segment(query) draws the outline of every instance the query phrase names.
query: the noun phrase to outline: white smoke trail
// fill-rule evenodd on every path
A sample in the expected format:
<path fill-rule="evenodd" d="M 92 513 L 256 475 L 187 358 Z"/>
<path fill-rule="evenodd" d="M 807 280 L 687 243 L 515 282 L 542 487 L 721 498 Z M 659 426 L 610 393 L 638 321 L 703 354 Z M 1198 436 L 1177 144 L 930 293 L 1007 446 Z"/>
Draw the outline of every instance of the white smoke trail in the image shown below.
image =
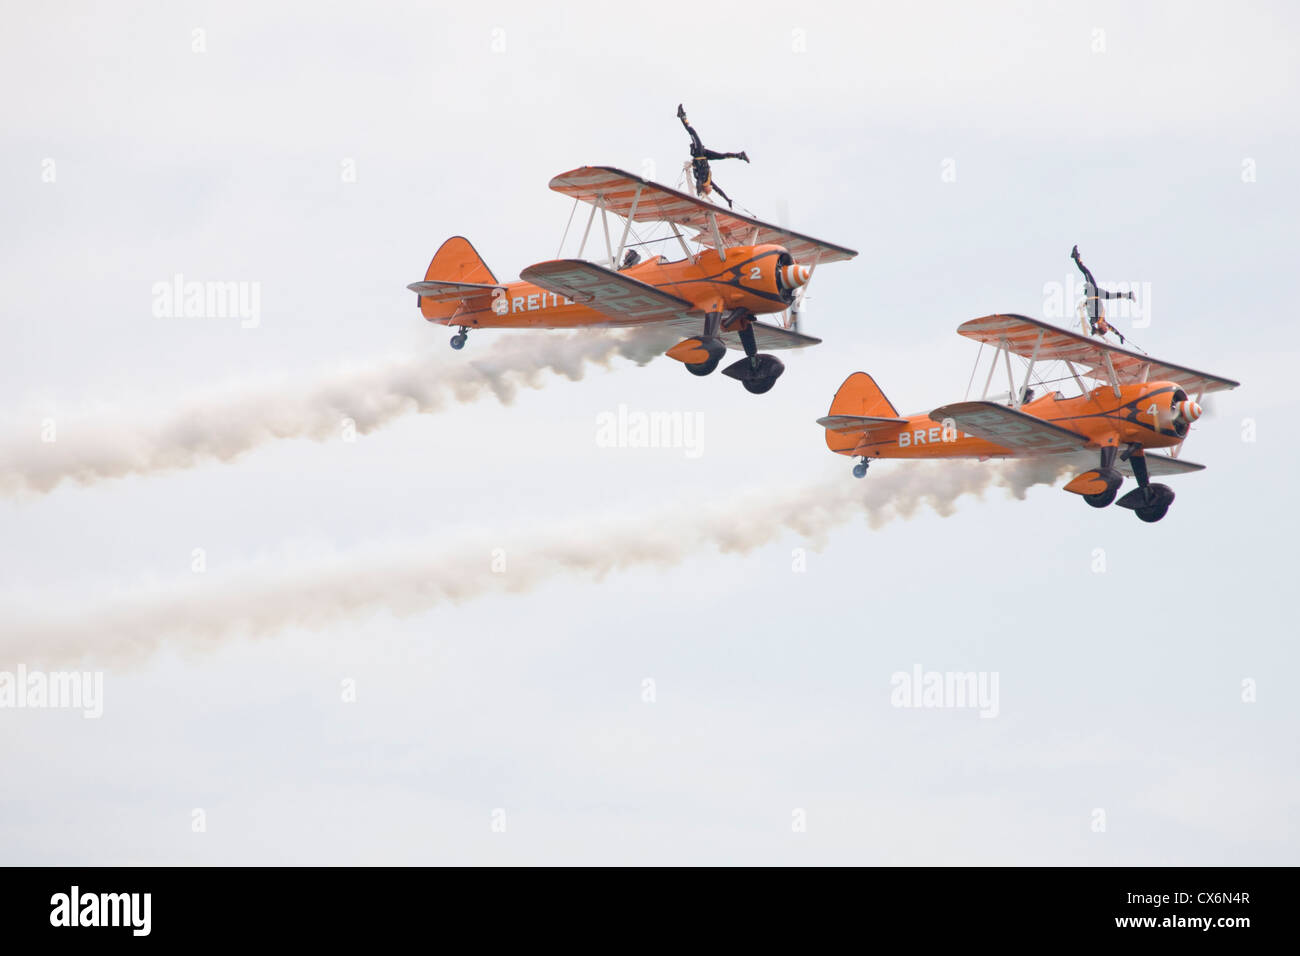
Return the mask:
<path fill-rule="evenodd" d="M 462 362 L 424 355 L 372 364 L 290 386 L 228 392 L 174 411 L 157 420 L 136 422 L 57 422 L 56 441 L 44 441 L 35 426 L 23 437 L 11 433 L 0 447 L 0 493 L 48 492 L 65 480 L 88 484 L 134 474 L 151 474 L 192 467 L 207 461 L 227 462 L 273 439 L 307 438 L 319 441 L 341 436 L 345 419 L 350 419 L 358 433 L 366 434 L 407 413 L 434 413 L 449 405 L 475 401 L 491 395 L 504 404 L 512 402 L 519 388 L 542 388 L 548 373 L 578 381 L 590 366 L 608 367 L 613 359 L 623 357 L 643 366 L 677 339 L 659 329 L 621 331 L 585 331 L 576 333 L 522 334 L 503 337 Z"/>
<path fill-rule="evenodd" d="M 1020 498 L 1031 485 L 1053 482 L 1067 466 L 1061 459 L 983 464 L 971 462 L 903 463 L 862 483 L 843 478 L 798 489 L 771 490 L 737 499 L 699 519 L 682 518 L 678 512 L 599 522 L 577 529 L 571 524 L 509 541 L 507 573 L 492 573 L 488 556 L 503 540 L 467 539 L 452 548 L 440 542 L 385 547 L 286 568 L 250 567 L 228 576 L 193 576 L 173 588 L 113 597 L 94 607 L 76 606 L 75 600 L 48 601 L 45 608 L 11 611 L 0 639 L 0 662 L 131 661 L 164 646 L 201 650 L 229 637 L 265 635 L 287 627 L 318 628 L 383 608 L 401 616 L 495 592 L 528 591 L 550 577 L 569 572 L 599 578 L 612 572 L 640 566 L 670 566 L 703 552 L 745 553 L 793 531 L 819 547 L 831 531 L 861 517 L 873 527 L 915 515 L 924 504 L 947 516 L 962 495 L 979 495 L 997 486 Z"/>

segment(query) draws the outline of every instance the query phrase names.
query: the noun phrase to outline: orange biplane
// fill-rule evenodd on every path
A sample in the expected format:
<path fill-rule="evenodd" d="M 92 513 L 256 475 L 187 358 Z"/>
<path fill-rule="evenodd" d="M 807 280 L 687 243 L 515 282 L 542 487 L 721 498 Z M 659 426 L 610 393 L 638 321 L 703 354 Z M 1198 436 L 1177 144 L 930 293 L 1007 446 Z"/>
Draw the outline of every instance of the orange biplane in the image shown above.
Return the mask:
<path fill-rule="evenodd" d="M 610 167 L 582 167 L 552 178 L 550 189 L 592 206 L 577 258 L 544 261 L 523 269 L 520 281 L 501 284 L 467 240 L 458 236 L 444 242 L 430 263 L 424 280 L 407 286 L 418 294 L 420 311 L 427 321 L 459 327 L 451 347 L 463 348 L 468 330 L 480 328 L 552 328 L 665 326 L 689 336 L 666 352 L 697 376 L 712 373 L 729 348 L 743 348 L 746 357 L 723 370 L 753 393 L 767 392 L 785 369 L 781 360 L 758 350 L 801 348 L 821 341 L 798 331 L 798 314 L 808 282 L 816 265 L 853 258 L 857 252 L 732 212 L 687 194 Z M 655 241 L 678 241 L 684 257 L 671 262 L 659 255 L 643 260 L 628 242 L 634 223 L 667 224 L 672 234 Z M 581 258 L 599 211 L 607 258 L 600 263 Z M 617 246 L 611 242 L 609 214 L 625 220 Z M 779 325 L 758 322 L 757 315 L 784 313 Z M 693 252 L 681 230 L 689 230 L 697 247 Z"/>
<path fill-rule="evenodd" d="M 1009 391 L 1003 400 L 966 401 L 901 418 L 869 374 L 856 372 L 837 391 L 827 416 L 819 419 L 832 452 L 862 459 L 854 468 L 854 476 L 863 477 L 872 458 L 1021 458 L 1073 455 L 1099 449 L 1099 465 L 1074 477 L 1064 489 L 1082 496 L 1090 506 L 1102 508 L 1114 502 L 1125 473 L 1133 476 L 1139 485 L 1116 502 L 1149 523 L 1162 519 L 1175 495 L 1166 485 L 1151 483 L 1149 477 L 1202 470 L 1204 466 L 1177 458 L 1192 423 L 1201 416 L 1201 395 L 1238 386 L 1238 382 L 1186 368 L 1019 315 L 990 315 L 961 324 L 958 333 L 995 348 L 984 388 L 985 400 L 1001 355 L 1005 363 Z M 1066 398 L 1054 389 L 1035 399 L 1030 384 L 1051 385 L 1053 380 L 1033 379 L 1035 368 L 1044 362 L 1060 362 L 1068 372 L 1060 381 L 1075 381 L 1081 394 Z M 1012 374 L 1011 355 L 1029 359 L 1019 390 Z M 1151 448 L 1171 448 L 1170 456 L 1146 453 Z"/>

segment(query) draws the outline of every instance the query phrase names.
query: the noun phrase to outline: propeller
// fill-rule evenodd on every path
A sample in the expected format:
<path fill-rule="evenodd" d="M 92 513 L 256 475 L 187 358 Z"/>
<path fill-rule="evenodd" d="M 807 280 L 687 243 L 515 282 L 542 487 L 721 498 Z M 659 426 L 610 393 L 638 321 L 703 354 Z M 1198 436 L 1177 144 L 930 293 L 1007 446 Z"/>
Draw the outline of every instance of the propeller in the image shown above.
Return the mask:
<path fill-rule="evenodd" d="M 804 308 L 804 299 L 807 293 L 808 285 L 816 263 L 810 266 L 786 266 L 782 271 L 782 282 L 785 288 L 794 290 L 791 302 L 783 314 L 782 324 L 785 328 L 798 332 L 800 325 L 800 318 Z M 789 229 L 789 204 L 787 199 L 783 197 L 777 200 L 777 223 L 784 231 Z M 785 270 L 798 269 L 800 281 L 786 281 Z"/>
<path fill-rule="evenodd" d="M 1190 425 L 1199 419 L 1204 414 L 1206 409 L 1196 401 L 1189 399 L 1180 388 L 1175 394 L 1171 403 L 1172 423 L 1178 429 L 1181 425 L 1181 433 L 1185 441 Z M 1170 450 L 1170 456 L 1176 459 L 1180 454 L 1183 442 L 1182 440 Z"/>
<path fill-rule="evenodd" d="M 1202 406 L 1195 401 L 1185 400 L 1174 404 L 1174 415 L 1175 421 L 1180 421 L 1189 425 L 1197 420 L 1202 416 L 1203 412 Z"/>
<path fill-rule="evenodd" d="M 790 303 L 784 313 L 783 326 L 798 332 L 800 317 L 803 311 L 803 304 L 815 266 L 790 263 L 780 267 L 778 274 L 778 281 L 781 288 L 791 294 Z"/>

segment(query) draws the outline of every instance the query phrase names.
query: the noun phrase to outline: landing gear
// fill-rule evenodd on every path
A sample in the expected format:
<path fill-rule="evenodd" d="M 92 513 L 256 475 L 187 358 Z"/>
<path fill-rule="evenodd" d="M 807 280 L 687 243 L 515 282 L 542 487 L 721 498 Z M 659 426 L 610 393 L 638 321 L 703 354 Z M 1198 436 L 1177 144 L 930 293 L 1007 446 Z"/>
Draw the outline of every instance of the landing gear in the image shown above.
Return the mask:
<path fill-rule="evenodd" d="M 869 465 L 869 459 L 864 456 L 859 463 L 854 466 L 852 472 L 854 477 L 860 479 L 866 476 Z"/>
<path fill-rule="evenodd" d="M 697 348 L 705 351 L 708 357 L 705 361 L 697 363 L 684 363 L 688 371 L 695 376 L 707 376 L 715 370 L 726 353 L 726 347 L 719 337 L 719 331 L 721 320 L 721 312 L 706 313 L 704 332 L 699 338 Z"/>
<path fill-rule="evenodd" d="M 467 341 L 467 335 L 468 329 L 463 326 L 459 328 L 458 334 L 454 335 L 450 340 L 451 349 L 458 350 L 463 349 Z"/>
<path fill-rule="evenodd" d="M 752 325 L 749 321 L 744 321 L 739 330 L 739 336 L 747 356 L 723 370 L 723 374 L 741 381 L 747 391 L 753 394 L 762 394 L 769 391 L 784 371 L 784 364 L 774 356 L 758 353 L 755 336 Z"/>
<path fill-rule="evenodd" d="M 1149 482 L 1149 474 L 1144 454 L 1139 449 L 1130 455 L 1130 461 L 1139 487 L 1128 493 L 1116 503 L 1120 506 L 1133 510 L 1139 519 L 1148 523 L 1153 523 L 1163 519 L 1175 497 L 1174 492 L 1167 485 Z"/>
<path fill-rule="evenodd" d="M 1101 464 L 1097 472 L 1098 478 L 1106 482 L 1106 489 L 1099 493 L 1082 496 L 1089 506 L 1096 508 L 1104 508 L 1114 502 L 1124 477 L 1113 467 L 1117 449 L 1112 446 L 1101 448 Z"/>

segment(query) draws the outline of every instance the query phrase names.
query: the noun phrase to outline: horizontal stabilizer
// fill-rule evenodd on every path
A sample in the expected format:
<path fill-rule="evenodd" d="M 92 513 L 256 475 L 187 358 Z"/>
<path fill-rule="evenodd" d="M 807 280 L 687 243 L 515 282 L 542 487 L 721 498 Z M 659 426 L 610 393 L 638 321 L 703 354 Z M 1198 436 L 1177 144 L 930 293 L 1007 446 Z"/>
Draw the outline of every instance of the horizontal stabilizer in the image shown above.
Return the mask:
<path fill-rule="evenodd" d="M 503 286 L 486 284 L 433 280 L 424 280 L 409 284 L 407 288 L 418 293 L 421 297 L 437 302 L 461 301 L 481 297 L 490 296 L 499 291 L 503 294 L 506 290 Z"/>
<path fill-rule="evenodd" d="M 818 419 L 817 423 L 832 431 L 843 433 L 868 430 L 876 426 L 886 426 L 907 425 L 907 419 L 848 415 L 830 415 Z"/>

